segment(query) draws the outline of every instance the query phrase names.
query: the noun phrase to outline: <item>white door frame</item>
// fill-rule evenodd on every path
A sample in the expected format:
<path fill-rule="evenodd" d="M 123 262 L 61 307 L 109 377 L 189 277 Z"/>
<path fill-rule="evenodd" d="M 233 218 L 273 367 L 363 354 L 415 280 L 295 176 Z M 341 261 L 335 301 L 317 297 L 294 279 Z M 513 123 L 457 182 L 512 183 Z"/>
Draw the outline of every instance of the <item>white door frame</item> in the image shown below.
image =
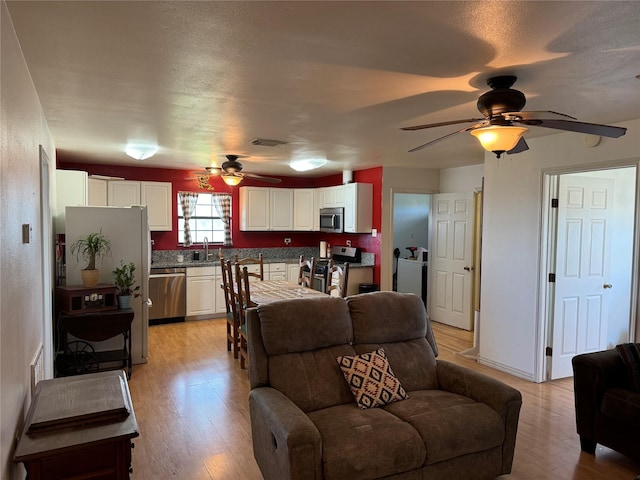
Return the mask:
<path fill-rule="evenodd" d="M 636 189 L 634 221 L 637 226 L 640 219 L 640 162 L 634 161 L 594 164 L 557 169 L 546 169 L 542 171 L 542 200 L 540 241 L 538 305 L 539 317 L 536 334 L 537 342 L 534 376 L 534 382 L 544 382 L 550 378 L 551 362 L 546 355 L 546 347 L 551 344 L 552 330 L 550 326 L 554 304 L 553 290 L 548 281 L 548 273 L 554 273 L 556 253 L 555 238 L 557 219 L 557 210 L 551 208 L 551 200 L 557 196 L 557 182 L 553 179 L 559 175 L 632 167 L 636 168 Z M 633 248 L 630 308 L 631 315 L 629 329 L 630 341 L 636 341 L 638 324 L 637 320 L 640 316 L 640 307 L 638 300 L 640 293 L 640 282 L 638 278 L 640 270 L 640 228 L 636 228 L 634 234 Z"/>

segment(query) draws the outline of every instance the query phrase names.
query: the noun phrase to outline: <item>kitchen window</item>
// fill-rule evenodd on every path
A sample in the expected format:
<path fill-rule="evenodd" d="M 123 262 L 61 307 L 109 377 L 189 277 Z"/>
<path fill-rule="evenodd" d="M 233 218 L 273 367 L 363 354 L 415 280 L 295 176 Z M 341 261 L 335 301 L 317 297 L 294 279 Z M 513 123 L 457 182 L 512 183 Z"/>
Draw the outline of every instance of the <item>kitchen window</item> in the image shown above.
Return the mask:
<path fill-rule="evenodd" d="M 232 245 L 231 240 L 231 196 L 227 194 L 198 193 L 194 208 L 189 219 L 189 225 L 192 244 L 203 243 L 205 236 L 210 243 L 224 245 Z M 184 244 L 185 234 L 184 229 L 185 223 L 184 212 L 178 196 L 178 244 Z M 221 215 L 223 208 L 220 207 L 220 200 L 224 200 L 228 202 L 228 209 L 229 215 L 226 229 L 224 219 Z M 224 241 L 228 235 L 227 241 Z M 214 198 L 218 195 L 218 199 Z"/>

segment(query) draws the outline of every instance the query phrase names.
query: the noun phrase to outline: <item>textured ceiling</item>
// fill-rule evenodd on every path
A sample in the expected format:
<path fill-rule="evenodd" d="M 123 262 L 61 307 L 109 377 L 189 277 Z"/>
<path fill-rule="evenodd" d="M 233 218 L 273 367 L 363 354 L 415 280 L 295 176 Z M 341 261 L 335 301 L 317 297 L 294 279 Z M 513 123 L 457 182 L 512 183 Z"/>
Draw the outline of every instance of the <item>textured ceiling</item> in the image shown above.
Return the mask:
<path fill-rule="evenodd" d="M 515 87 L 527 95 L 527 110 L 553 110 L 593 123 L 615 123 L 640 117 L 640 1 L 537 2 L 533 1 L 376 2 L 194 2 L 8 1 L 9 11 L 59 152 L 92 162 L 193 169 L 222 163 L 224 154 L 240 154 L 246 172 L 295 176 L 288 164 L 292 159 L 325 158 L 330 162 L 312 175 L 378 166 L 443 168 L 483 162 L 483 150 L 472 136 L 463 133 L 418 152 L 408 153 L 408 149 L 461 128 L 457 125 L 413 132 L 400 131 L 401 126 L 477 117 L 476 100 L 487 89 L 486 78 L 505 73 L 519 76 Z M 139 163 L 123 154 L 127 141 L 154 141 L 160 146 L 157 155 Z M 251 142 L 258 137 L 289 142 L 279 147 L 254 146 Z M 526 138 L 558 132 L 533 126 Z"/>

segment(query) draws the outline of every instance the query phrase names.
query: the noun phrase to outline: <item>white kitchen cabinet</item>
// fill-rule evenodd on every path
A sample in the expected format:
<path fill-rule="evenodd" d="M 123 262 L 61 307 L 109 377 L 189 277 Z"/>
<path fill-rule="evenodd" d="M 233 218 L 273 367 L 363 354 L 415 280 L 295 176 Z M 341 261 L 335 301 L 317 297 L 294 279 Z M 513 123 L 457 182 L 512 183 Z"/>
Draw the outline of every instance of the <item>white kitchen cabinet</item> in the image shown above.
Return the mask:
<path fill-rule="evenodd" d="M 89 176 L 88 181 L 88 205 L 93 206 L 108 206 L 108 180 L 100 178 L 96 178 Z"/>
<path fill-rule="evenodd" d="M 298 281 L 299 270 L 300 268 L 298 264 L 297 263 L 295 264 L 288 264 L 286 265 L 287 275 L 287 281 L 293 283 L 297 283 Z"/>
<path fill-rule="evenodd" d="M 298 189 L 294 189 L 294 218 L 293 231 L 316 231 L 320 228 L 314 228 L 315 224 L 319 224 L 319 214 L 317 210 L 315 189 L 311 188 L 302 188 Z"/>
<path fill-rule="evenodd" d="M 212 266 L 210 267 L 194 267 L 186 269 L 186 278 L 187 282 L 186 293 L 186 316 L 211 315 L 218 313 L 216 305 L 217 296 L 219 298 L 218 290 L 220 290 L 221 274 L 220 266 Z M 224 306 L 224 297 L 222 301 Z"/>
<path fill-rule="evenodd" d="M 272 263 L 268 265 L 268 274 L 267 278 L 270 280 L 287 280 L 287 269 L 285 263 Z"/>
<path fill-rule="evenodd" d="M 171 182 L 154 182 L 142 181 L 140 184 L 140 203 L 147 206 L 149 226 L 151 231 L 172 231 L 173 216 L 173 205 L 172 186 Z"/>
<path fill-rule="evenodd" d="M 269 188 L 257 187 L 240 187 L 240 230 L 245 231 L 265 231 L 269 230 L 270 222 L 269 216 L 270 208 L 270 197 Z"/>
<path fill-rule="evenodd" d="M 345 215 L 344 216 L 344 233 L 370 233 L 372 228 L 372 211 L 373 189 L 372 184 L 356 183 L 351 183 L 343 186 Z"/>
<path fill-rule="evenodd" d="M 112 206 L 127 207 L 131 205 L 146 205 L 148 214 L 150 231 L 171 231 L 173 226 L 173 203 L 172 186 L 171 182 L 130 181 L 128 180 L 109 180 L 107 183 L 107 205 Z"/>
<path fill-rule="evenodd" d="M 66 170 L 56 170 L 56 200 L 54 216 L 54 224 L 56 233 L 65 233 L 65 210 L 66 206 L 82 206 L 87 205 L 88 193 L 88 175 L 86 171 Z"/>
<path fill-rule="evenodd" d="M 283 188 L 249 187 L 240 187 L 240 229 L 243 231 L 282 231 L 293 230 L 293 189 Z"/>
<path fill-rule="evenodd" d="M 140 181 L 117 180 L 117 181 L 108 181 L 108 206 L 127 207 L 134 205 L 141 205 L 140 188 Z"/>
<path fill-rule="evenodd" d="M 270 230 L 275 231 L 289 231 L 293 230 L 294 190 L 287 188 L 270 188 Z"/>
<path fill-rule="evenodd" d="M 345 206 L 344 187 L 342 184 L 337 186 L 327 187 L 322 188 L 323 194 L 323 202 L 321 208 L 337 208 Z"/>

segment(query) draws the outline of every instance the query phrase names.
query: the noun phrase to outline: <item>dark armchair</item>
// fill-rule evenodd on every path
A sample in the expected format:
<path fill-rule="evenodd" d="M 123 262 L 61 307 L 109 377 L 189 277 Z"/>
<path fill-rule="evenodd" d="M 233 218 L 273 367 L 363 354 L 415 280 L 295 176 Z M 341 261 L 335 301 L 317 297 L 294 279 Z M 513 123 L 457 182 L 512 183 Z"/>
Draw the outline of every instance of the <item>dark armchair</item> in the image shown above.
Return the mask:
<path fill-rule="evenodd" d="M 582 450 L 594 455 L 596 444 L 598 443 L 640 461 L 640 393 L 632 388 L 627 368 L 615 348 L 604 351 L 579 355 L 573 358 L 575 405 L 577 430 Z"/>

